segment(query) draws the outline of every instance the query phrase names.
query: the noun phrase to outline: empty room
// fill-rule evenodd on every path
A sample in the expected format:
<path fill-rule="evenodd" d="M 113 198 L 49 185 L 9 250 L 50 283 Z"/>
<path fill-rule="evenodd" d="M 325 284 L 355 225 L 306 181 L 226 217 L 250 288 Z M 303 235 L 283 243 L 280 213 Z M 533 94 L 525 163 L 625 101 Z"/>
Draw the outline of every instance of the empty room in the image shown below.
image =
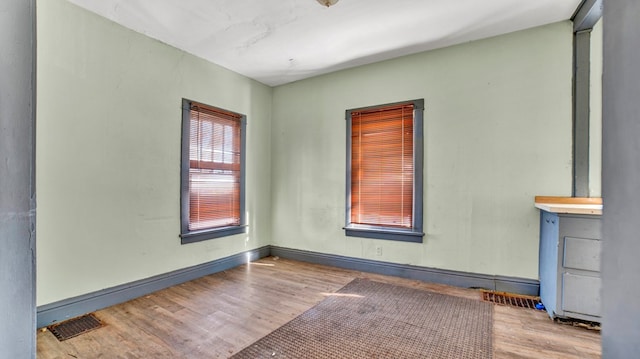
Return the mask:
<path fill-rule="evenodd" d="M 451 1 L 439 0 L 235 0 L 9 0 L 1 6 L 0 164 L 0 286 L 0 358 L 571 358 L 628 358 L 639 353 L 640 314 L 630 298 L 638 297 L 637 264 L 640 169 L 638 165 L 640 72 L 634 66 L 640 59 L 640 6 L 632 0 Z"/>

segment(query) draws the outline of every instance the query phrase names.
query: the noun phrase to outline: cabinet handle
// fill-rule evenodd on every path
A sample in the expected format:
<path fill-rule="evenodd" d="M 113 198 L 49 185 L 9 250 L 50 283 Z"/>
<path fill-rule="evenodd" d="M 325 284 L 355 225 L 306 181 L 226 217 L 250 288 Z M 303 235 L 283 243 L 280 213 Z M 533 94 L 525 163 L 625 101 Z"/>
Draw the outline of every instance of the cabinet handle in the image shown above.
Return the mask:
<path fill-rule="evenodd" d="M 547 217 L 546 222 L 547 223 L 551 222 L 550 221 Z"/>

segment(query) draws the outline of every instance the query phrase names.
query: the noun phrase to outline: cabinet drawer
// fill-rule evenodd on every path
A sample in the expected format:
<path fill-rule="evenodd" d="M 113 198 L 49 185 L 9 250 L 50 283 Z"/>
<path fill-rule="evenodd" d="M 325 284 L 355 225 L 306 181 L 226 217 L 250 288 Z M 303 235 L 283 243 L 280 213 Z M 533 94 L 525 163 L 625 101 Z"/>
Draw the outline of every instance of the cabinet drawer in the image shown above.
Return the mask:
<path fill-rule="evenodd" d="M 566 311 L 594 316 L 601 316 L 601 304 L 600 300 L 601 278 L 597 277 L 579 275 L 570 273 L 563 273 L 562 300 L 562 309 Z"/>
<path fill-rule="evenodd" d="M 568 268 L 600 272 L 600 264 L 601 242 L 597 240 L 571 237 L 565 237 L 564 244 L 564 250 L 563 267 Z"/>

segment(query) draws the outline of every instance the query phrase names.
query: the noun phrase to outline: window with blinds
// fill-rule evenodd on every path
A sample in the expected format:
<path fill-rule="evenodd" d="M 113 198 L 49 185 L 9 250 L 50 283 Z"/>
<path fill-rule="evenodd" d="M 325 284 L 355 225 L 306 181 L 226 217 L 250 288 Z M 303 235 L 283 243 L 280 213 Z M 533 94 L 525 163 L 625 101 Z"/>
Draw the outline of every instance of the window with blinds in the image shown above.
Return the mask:
<path fill-rule="evenodd" d="M 422 203 L 422 101 L 412 101 L 405 103 L 386 105 L 347 111 L 348 133 L 348 171 L 347 235 L 357 235 L 376 238 L 421 241 Z"/>
<path fill-rule="evenodd" d="M 243 224 L 243 192 L 244 188 L 243 163 L 243 132 L 244 116 L 202 104 L 187 101 L 183 106 L 183 193 L 182 238 L 201 240 L 236 233 Z"/>

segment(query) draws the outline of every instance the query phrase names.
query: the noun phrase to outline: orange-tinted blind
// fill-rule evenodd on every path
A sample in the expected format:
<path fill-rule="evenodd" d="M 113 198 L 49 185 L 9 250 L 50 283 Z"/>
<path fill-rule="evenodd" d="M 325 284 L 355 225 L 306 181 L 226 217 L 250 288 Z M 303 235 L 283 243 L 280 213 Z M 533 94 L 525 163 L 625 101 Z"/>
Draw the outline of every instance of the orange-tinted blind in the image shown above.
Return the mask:
<path fill-rule="evenodd" d="M 413 223 L 413 175 L 414 171 L 413 148 L 413 104 L 405 104 L 351 113 L 351 223 L 393 227 L 411 228 Z"/>
<path fill-rule="evenodd" d="M 240 225 L 240 203 L 241 119 L 239 115 L 228 113 L 201 105 L 192 105 L 190 112 L 190 140 L 189 199 L 189 230 L 193 230 Z"/>

